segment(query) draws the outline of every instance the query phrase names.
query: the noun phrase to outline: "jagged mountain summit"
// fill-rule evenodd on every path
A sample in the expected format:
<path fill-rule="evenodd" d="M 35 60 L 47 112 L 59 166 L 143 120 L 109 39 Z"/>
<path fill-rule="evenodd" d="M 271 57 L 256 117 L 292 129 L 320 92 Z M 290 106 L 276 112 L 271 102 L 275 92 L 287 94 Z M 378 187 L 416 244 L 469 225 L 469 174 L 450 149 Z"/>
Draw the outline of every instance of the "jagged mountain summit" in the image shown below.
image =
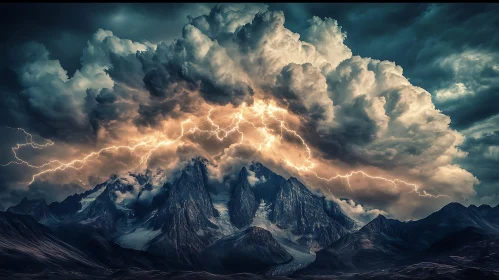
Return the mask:
<path fill-rule="evenodd" d="M 62 201 L 47 205 L 44 200 L 24 200 L 0 214 L 0 252 L 4 265 L 0 269 L 17 272 L 36 273 L 45 269 L 54 270 L 67 276 L 65 268 L 93 278 L 131 267 L 139 269 L 143 278 L 154 277 L 159 269 L 163 273 L 175 271 L 205 271 L 218 274 L 249 273 L 256 279 L 256 275 L 306 277 L 313 279 L 314 275 L 336 275 L 348 280 L 354 271 L 359 279 L 369 278 L 371 273 L 380 279 L 398 277 L 432 279 L 433 271 L 455 270 L 486 279 L 495 279 L 499 252 L 499 206 L 464 206 L 458 203 L 450 203 L 438 211 L 421 220 L 405 222 L 387 218 L 380 215 L 358 230 L 354 221 L 343 213 L 336 203 L 314 193 L 296 178 L 284 178 L 257 162 L 241 168 L 225 191 L 213 187 L 207 166 L 211 163 L 202 158 L 194 158 L 168 178 L 160 171 L 154 173 L 148 170 L 140 174 L 129 173 L 111 176 L 108 180 L 81 194 L 74 194 Z M 120 275 L 134 278 L 140 272 L 125 270 Z M 469 279 L 458 278 L 458 274 L 450 274 L 452 279 Z"/>
<path fill-rule="evenodd" d="M 63 235 L 82 236 L 82 232 L 117 244 L 122 247 L 146 252 L 159 257 L 164 257 L 177 264 L 193 269 L 212 268 L 220 272 L 213 264 L 213 259 L 206 253 L 207 247 L 212 252 L 221 246 L 229 249 L 228 256 L 238 255 L 256 245 L 251 242 L 273 244 L 269 250 L 267 266 L 255 261 L 244 262 L 247 267 L 241 267 L 236 271 L 250 271 L 257 266 L 262 271 L 272 268 L 274 274 L 278 265 L 285 264 L 289 266 L 284 274 L 290 274 L 296 269 L 305 266 L 314 259 L 314 250 L 330 245 L 351 230 L 353 221 L 343 214 L 336 204 L 312 193 L 309 189 L 295 178 L 284 179 L 258 162 L 241 169 L 232 187 L 221 193 L 212 193 L 207 168 L 208 161 L 203 158 L 194 158 L 171 179 L 154 185 L 151 178 L 157 175 L 147 171 L 142 174 L 126 174 L 122 176 L 111 176 L 107 181 L 84 193 L 72 195 L 63 201 L 46 205 L 45 201 L 32 201 L 25 199 L 19 205 L 9 208 L 9 212 L 29 215 L 50 228 L 57 234 Z M 223 240 L 236 236 L 245 236 L 247 247 L 221 245 Z M 256 176 L 261 179 L 258 183 L 250 184 L 248 176 Z M 276 254 L 283 257 L 279 261 L 275 258 Z"/>
<path fill-rule="evenodd" d="M 33 199 L 31 200 L 24 197 L 18 205 L 12 206 L 7 209 L 7 212 L 24 215 L 28 215 L 32 217 L 38 221 L 42 223 L 49 223 L 57 221 L 56 214 L 55 216 L 46 203 L 44 199 Z"/>
<path fill-rule="evenodd" d="M 242 228 L 246 227 L 251 224 L 254 218 L 256 212 L 258 208 L 259 203 L 256 198 L 254 193 L 251 189 L 248 179 L 249 174 L 247 170 L 244 166 L 239 175 L 239 180 L 237 184 L 232 192 L 230 200 L 228 204 L 230 217 L 231 222 L 238 228 Z"/>

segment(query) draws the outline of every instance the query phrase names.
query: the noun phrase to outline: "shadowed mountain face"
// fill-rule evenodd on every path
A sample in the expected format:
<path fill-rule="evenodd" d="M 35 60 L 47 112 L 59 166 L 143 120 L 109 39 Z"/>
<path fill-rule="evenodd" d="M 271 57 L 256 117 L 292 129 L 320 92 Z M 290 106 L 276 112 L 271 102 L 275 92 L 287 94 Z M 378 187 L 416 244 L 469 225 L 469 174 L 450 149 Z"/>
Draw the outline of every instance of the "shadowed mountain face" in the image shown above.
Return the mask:
<path fill-rule="evenodd" d="M 232 192 L 231 198 L 228 205 L 231 222 L 238 228 L 242 228 L 246 227 L 251 224 L 258 207 L 258 201 L 256 200 L 254 192 L 251 189 L 248 180 L 249 175 L 247 170 L 244 166 L 239 175 L 239 181 Z"/>
<path fill-rule="evenodd" d="M 24 215 L 28 215 L 32 217 L 41 223 L 45 224 L 55 222 L 55 215 L 53 215 L 46 203 L 44 199 L 36 199 L 30 200 L 24 197 L 18 205 L 7 208 L 7 212 Z"/>
<path fill-rule="evenodd" d="M 253 191 L 257 199 L 272 202 L 275 200 L 277 193 L 282 185 L 285 184 L 286 179 L 278 175 L 259 163 L 253 163 L 249 168 L 250 171 L 254 172 L 257 178 L 264 178 L 263 182 L 254 186 Z"/>
<path fill-rule="evenodd" d="M 169 195 L 164 204 L 160 206 L 152 219 L 152 227 L 156 230 L 161 230 L 161 234 L 154 238 L 147 250 L 158 255 L 171 256 L 180 262 L 195 267 L 200 266 L 199 257 L 200 253 L 204 249 L 216 239 L 218 226 L 212 221 L 217 213 L 212 204 L 211 199 L 206 187 L 206 170 L 203 162 L 199 160 L 195 160 L 183 170 L 180 176 L 169 191 Z"/>
<path fill-rule="evenodd" d="M 364 271 L 400 265 L 414 264 L 420 261 L 432 261 L 454 265 L 472 264 L 486 268 L 497 268 L 493 263 L 497 258 L 497 240 L 499 224 L 497 218 L 499 207 L 493 208 L 485 205 L 478 207 L 473 205 L 466 207 L 457 203 L 451 203 L 440 210 L 421 220 L 409 222 L 401 222 L 397 220 L 387 219 L 382 214 L 356 232 L 347 234 L 330 246 L 318 251 L 315 262 L 299 273 L 306 274 L 327 274 L 352 271 Z M 450 256 L 456 254 L 455 258 Z"/>
<path fill-rule="evenodd" d="M 81 210 L 83 206 L 82 199 L 91 196 L 96 193 L 104 187 L 107 183 L 102 183 L 104 184 L 99 184 L 92 189 L 80 194 L 74 194 L 68 197 L 64 200 L 60 202 L 53 202 L 48 206 L 51 212 L 57 216 L 63 219 L 75 214 L 77 211 Z"/>
<path fill-rule="evenodd" d="M 494 280 L 499 279 L 499 274 L 496 270 L 476 268 L 476 267 L 457 266 L 428 262 L 422 262 L 404 266 L 399 266 L 388 269 L 381 269 L 367 272 L 343 274 L 331 276 L 313 275 L 304 275 L 296 276 L 297 279 L 324 279 L 347 280 L 398 280 L 402 279 L 433 280 L 470 280 L 479 279 Z"/>
<path fill-rule="evenodd" d="M 324 209 L 327 215 L 334 219 L 335 221 L 344 227 L 349 230 L 353 229 L 355 227 L 355 223 L 352 219 L 345 215 L 339 206 L 339 205 L 332 201 L 328 200 L 325 198 L 322 199 Z"/>
<path fill-rule="evenodd" d="M 206 269 L 211 272 L 224 274 L 229 273 L 248 272 L 261 273 L 273 266 L 286 263 L 292 260 L 292 256 L 272 237 L 271 233 L 261 228 L 255 227 L 250 227 L 243 231 L 233 235 L 225 237 L 219 240 L 206 249 L 203 254 Z"/>
<path fill-rule="evenodd" d="M 300 242 L 315 242 L 322 246 L 326 246 L 339 238 L 346 233 L 345 228 L 326 213 L 321 198 L 312 194 L 312 192 L 295 178 L 290 178 L 281 185 L 274 202 L 270 219 L 274 223 L 280 228 L 289 230 L 294 234 L 302 237 Z"/>
<path fill-rule="evenodd" d="M 466 227 L 465 229 L 450 233 L 431 245 L 430 247 L 415 255 L 401 261 L 400 266 L 408 263 L 427 262 L 431 261 L 450 265 L 479 267 L 485 269 L 492 268 L 496 268 L 499 261 L 499 236 L 491 233 L 479 228 L 473 227 Z"/>
<path fill-rule="evenodd" d="M 84 193 L 70 196 L 63 201 L 47 205 L 44 200 L 22 200 L 20 204 L 0 213 L 0 269 L 12 272 L 29 272 L 24 275 L 16 274 L 16 278 L 43 277 L 70 279 L 69 271 L 78 271 L 79 279 L 112 278 L 140 278 L 183 277 L 181 271 L 207 271 L 221 275 L 190 272 L 189 277 L 204 279 L 229 274 L 237 279 L 262 279 L 263 275 L 279 275 L 313 279 L 325 274 L 330 279 L 397 279 L 401 278 L 432 279 L 471 279 L 465 277 L 478 277 L 494 279 L 499 261 L 499 208 L 485 205 L 466 207 L 458 203 L 451 203 L 424 219 L 408 222 L 389 219 L 381 215 L 355 232 L 355 222 L 345 215 L 337 204 L 313 193 L 296 178 L 285 179 L 257 162 L 241 169 L 235 183 L 224 192 L 212 194 L 206 159 L 194 158 L 168 181 L 155 186 L 152 172 L 110 177 L 107 181 Z M 258 178 L 250 184 L 249 176 Z M 44 270 L 54 272 L 49 276 Z"/>
<path fill-rule="evenodd" d="M 151 172 L 110 177 L 107 181 L 84 193 L 72 195 L 63 201 L 48 205 L 43 201 L 25 200 L 8 211 L 27 214 L 48 225 L 53 233 L 103 267 L 117 269 L 132 265 L 146 269 L 178 269 L 201 270 L 205 268 L 218 273 L 247 272 L 264 272 L 272 268 L 274 276 L 282 265 L 287 265 L 286 274 L 292 273 L 294 269 L 306 266 L 314 257 L 310 250 L 319 246 L 327 246 L 348 232 L 354 223 L 343 214 L 337 205 L 313 194 L 295 178 L 287 180 L 258 163 L 242 168 L 237 180 L 227 193 L 213 194 L 208 178 L 207 159 L 194 158 L 170 180 L 160 186 L 152 186 Z M 140 203 L 140 198 L 155 193 L 148 203 Z M 260 181 L 250 186 L 249 176 L 256 176 Z M 137 196 L 131 203 L 119 198 Z M 256 221 L 261 227 L 253 226 Z"/>
<path fill-rule="evenodd" d="M 488 232 L 499 233 L 499 207 L 491 207 L 487 205 L 483 205 L 479 207 L 473 205 L 466 207 L 458 203 L 449 203 L 440 210 L 421 220 L 409 223 L 406 235 L 411 239 L 416 240 L 425 247 L 438 240 L 448 233 L 462 229 L 470 226 L 480 228 Z"/>
<path fill-rule="evenodd" d="M 46 269 L 73 269 L 77 270 L 92 269 L 98 269 L 103 268 L 98 264 L 90 259 L 83 253 L 74 247 L 67 244 L 59 239 L 45 226 L 39 223 L 29 216 L 4 212 L 0 212 L 0 269 L 22 272 L 37 272 Z"/>
<path fill-rule="evenodd" d="M 109 186 L 87 207 L 75 213 L 69 223 L 74 223 L 83 224 L 90 228 L 98 230 L 106 236 L 110 236 L 115 229 L 117 220 L 122 217 L 123 217 L 125 213 L 119 211 L 116 206 L 113 202 L 110 197 L 110 189 L 113 186 Z"/>
<path fill-rule="evenodd" d="M 396 220 L 388 219 L 380 215 L 355 233 L 345 235 L 330 246 L 317 252 L 315 262 L 305 269 L 307 273 L 317 274 L 328 273 L 335 271 L 354 271 L 360 269 L 371 269 L 388 266 L 403 258 L 412 251 L 418 249 L 412 247 L 416 244 L 406 243 L 403 237 L 403 227 L 404 223 Z"/>

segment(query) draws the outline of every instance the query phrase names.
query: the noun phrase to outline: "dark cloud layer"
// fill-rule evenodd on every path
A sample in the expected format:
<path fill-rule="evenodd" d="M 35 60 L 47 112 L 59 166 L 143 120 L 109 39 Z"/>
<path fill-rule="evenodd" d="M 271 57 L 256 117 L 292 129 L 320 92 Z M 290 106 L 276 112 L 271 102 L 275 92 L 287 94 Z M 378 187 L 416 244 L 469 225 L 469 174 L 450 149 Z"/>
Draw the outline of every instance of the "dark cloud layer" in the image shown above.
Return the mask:
<path fill-rule="evenodd" d="M 156 42 L 172 40 L 180 35 L 182 27 L 188 20 L 187 15 L 196 16 L 207 12 L 214 4 L 160 4 L 148 3 L 144 4 L 132 3 L 119 4 L 115 3 L 89 3 L 85 4 L 69 3 L 31 3 L 27 9 L 26 4 L 2 4 L 0 33 L 2 34 L 2 51 L 5 45 L 11 45 L 23 41 L 36 41 L 42 43 L 49 49 L 50 53 L 55 53 L 63 66 L 71 75 L 80 65 L 81 51 L 85 46 L 88 39 L 97 29 L 101 28 L 113 31 L 117 36 L 137 41 L 147 40 L 152 42 Z"/>

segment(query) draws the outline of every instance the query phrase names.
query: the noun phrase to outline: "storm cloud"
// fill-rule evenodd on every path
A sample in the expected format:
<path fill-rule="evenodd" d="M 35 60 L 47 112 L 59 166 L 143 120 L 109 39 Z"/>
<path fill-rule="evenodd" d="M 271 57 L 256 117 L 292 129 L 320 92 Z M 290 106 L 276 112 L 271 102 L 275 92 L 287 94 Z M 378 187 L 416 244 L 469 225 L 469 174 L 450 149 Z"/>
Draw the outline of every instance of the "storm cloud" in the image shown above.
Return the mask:
<path fill-rule="evenodd" d="M 0 105 L 9 121 L 3 121 L 4 125 L 22 127 L 43 137 L 90 151 L 107 143 L 121 143 L 130 135 L 160 131 L 191 116 L 201 117 L 210 108 L 230 110 L 253 105 L 261 100 L 274 102 L 296 120 L 292 126 L 310 147 L 313 157 L 319 161 L 324 176 L 330 176 L 351 170 L 370 170 L 377 174 L 417 183 L 425 191 L 432 194 L 444 194 L 454 200 L 473 200 L 476 194 L 475 187 L 482 177 L 487 181 L 496 180 L 490 169 L 471 173 L 469 154 L 481 154 L 491 166 L 497 161 L 497 143 L 491 143 L 498 131 L 490 131 L 471 138 L 457 129 L 470 127 L 477 121 L 483 121 L 497 113 L 491 104 L 497 96 L 497 54 L 489 49 L 467 48 L 449 52 L 433 49 L 422 43 L 413 45 L 409 51 L 437 74 L 432 84 L 424 81 L 430 79 L 420 66 L 410 67 L 411 79 L 407 78 L 403 67 L 398 64 L 398 59 L 379 60 L 387 55 L 374 55 L 387 35 L 358 30 L 352 48 L 342 22 L 318 13 L 298 23 L 287 23 L 285 13 L 291 6 L 283 6 L 285 12 L 262 5 L 217 5 L 210 10 L 202 6 L 173 31 L 175 38 L 149 33 L 142 36 L 136 31 L 126 31 L 104 20 L 99 25 L 80 50 L 80 64 L 72 74 L 59 62 L 57 48 L 52 54 L 45 45 L 38 42 L 26 42 L 9 46 L 7 73 L 15 79 L 2 88 L 5 93 Z M 394 191 L 390 185 L 372 181 L 349 194 L 353 200 L 342 203 L 363 220 L 375 213 L 398 212 L 400 219 L 421 216 L 448 201 L 425 197 L 418 198 L 403 213 L 398 210 L 412 197 L 403 194 L 411 189 Z M 187 154 L 206 153 L 219 149 L 223 156 L 217 156 L 218 170 L 212 170 L 214 178 L 222 181 L 231 168 L 242 166 L 253 160 L 259 160 L 290 175 L 302 177 L 312 188 L 331 191 L 336 198 L 348 195 L 348 188 L 329 185 L 298 170 L 284 170 L 283 163 L 268 153 L 263 153 L 241 143 L 216 143 L 192 138 L 198 147 L 187 148 Z M 461 15 L 448 12 L 448 6 L 425 6 L 411 11 L 406 7 L 388 5 L 384 12 L 404 11 L 416 18 L 415 23 L 405 22 L 408 33 L 420 36 L 421 29 L 436 21 L 438 15 L 452 15 L 451 22 Z M 367 24 L 377 15 L 374 8 L 363 14 L 345 8 L 350 29 L 359 22 L 375 31 L 381 26 Z M 113 19 L 139 17 L 147 12 L 158 16 L 147 7 L 139 13 L 126 4 Z M 45 197 L 43 183 L 30 187 L 31 195 Z M 372 42 L 371 50 L 358 46 L 359 35 Z M 463 98 L 477 107 L 473 116 L 458 113 L 470 106 Z M 389 43 L 387 49 L 399 49 L 408 43 L 400 40 Z M 492 197 L 497 194 L 490 188 L 483 195 Z M 16 187 L 4 186 L 6 193 Z M 157 23 L 160 19 L 153 17 L 150 24 Z M 311 5 L 307 11 L 314 12 L 315 6 Z M 366 211 L 361 204 L 373 208 Z M 9 202 L 9 194 L 3 200 Z"/>

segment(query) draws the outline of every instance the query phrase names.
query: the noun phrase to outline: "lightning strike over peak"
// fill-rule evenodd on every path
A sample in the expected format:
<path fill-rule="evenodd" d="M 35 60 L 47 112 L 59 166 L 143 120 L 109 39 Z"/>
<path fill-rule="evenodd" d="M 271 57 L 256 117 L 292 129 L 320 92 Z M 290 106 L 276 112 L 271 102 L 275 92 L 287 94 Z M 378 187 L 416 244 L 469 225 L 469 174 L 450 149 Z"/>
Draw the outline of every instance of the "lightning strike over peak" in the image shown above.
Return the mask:
<path fill-rule="evenodd" d="M 420 190 L 418 185 L 399 179 L 391 179 L 380 176 L 373 176 L 361 170 L 352 171 L 347 174 L 340 174 L 327 178 L 319 176 L 317 172 L 313 170 L 317 165 L 312 158 L 312 152 L 305 140 L 297 131 L 290 128 L 285 121 L 286 110 L 277 106 L 274 102 L 257 101 L 250 107 L 244 102 L 236 112 L 223 118 L 230 120 L 229 124 L 223 127 L 215 122 L 212 117 L 215 108 L 210 107 L 207 116 L 201 119 L 208 124 L 209 128 L 201 128 L 201 123 L 197 124 L 190 117 L 180 123 L 180 133 L 178 137 L 170 139 L 164 133 L 157 133 L 151 136 L 147 136 L 133 144 L 127 145 L 112 145 L 90 153 L 80 158 L 65 162 L 58 160 L 52 160 L 40 165 L 32 164 L 20 158 L 17 153 L 21 148 L 29 146 L 34 149 L 43 149 L 54 145 L 54 141 L 48 140 L 44 145 L 33 141 L 33 135 L 21 128 L 12 128 L 25 134 L 25 142 L 16 144 L 12 149 L 15 160 L 0 165 L 5 166 L 15 164 L 24 165 L 31 168 L 43 170 L 33 175 L 29 184 L 33 183 L 37 178 L 45 174 L 57 171 L 63 171 L 68 169 L 81 170 L 89 162 L 97 159 L 102 153 L 110 151 L 126 150 L 132 153 L 140 153 L 139 149 L 145 149 L 142 153 L 138 155 L 137 167 L 147 164 L 153 154 L 161 147 L 176 144 L 181 144 L 184 137 L 196 133 L 208 135 L 207 139 L 213 137 L 220 141 L 226 140 L 231 135 L 236 133 L 240 135 L 239 145 L 245 141 L 245 135 L 241 128 L 241 124 L 246 124 L 263 134 L 262 140 L 258 143 L 249 143 L 259 151 L 266 149 L 273 150 L 272 145 L 276 140 L 275 129 L 271 129 L 269 122 L 275 122 L 278 126 L 278 139 L 282 141 L 283 135 L 287 133 L 296 138 L 300 144 L 304 147 L 305 157 L 301 163 L 296 164 L 283 155 L 285 164 L 299 172 L 306 172 L 312 174 L 318 179 L 328 182 L 335 180 L 343 180 L 352 191 L 350 180 L 353 176 L 361 175 L 365 178 L 386 182 L 398 190 L 400 185 L 404 185 L 412 189 L 409 193 L 415 193 L 422 197 L 440 198 L 449 196 L 443 194 L 433 195 L 424 190 Z M 188 124 L 194 125 L 188 129 L 184 128 Z M 251 117 L 259 121 L 251 121 Z"/>

